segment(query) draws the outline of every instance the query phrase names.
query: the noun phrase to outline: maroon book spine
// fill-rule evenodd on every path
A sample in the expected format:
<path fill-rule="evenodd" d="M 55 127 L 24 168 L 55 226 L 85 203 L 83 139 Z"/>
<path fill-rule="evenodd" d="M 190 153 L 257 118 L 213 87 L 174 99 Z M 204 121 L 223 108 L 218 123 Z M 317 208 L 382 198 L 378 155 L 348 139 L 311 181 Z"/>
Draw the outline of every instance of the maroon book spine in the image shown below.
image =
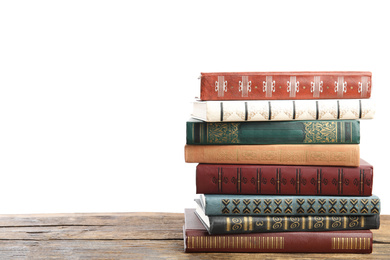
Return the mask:
<path fill-rule="evenodd" d="M 371 72 L 328 71 L 328 72 L 313 71 L 311 72 L 230 72 L 208 73 L 201 73 L 200 96 L 200 100 L 275 100 L 322 99 L 341 99 L 345 98 L 352 99 L 370 98 L 372 85 Z"/>
<path fill-rule="evenodd" d="M 185 214 L 185 224 L 183 228 L 184 242 L 184 248 L 185 252 L 261 252 L 310 253 L 372 253 L 373 234 L 370 230 L 342 231 L 316 232 L 290 232 L 268 233 L 235 234 L 227 235 L 209 235 L 207 231 L 202 225 L 195 215 L 193 209 L 186 209 Z"/>
<path fill-rule="evenodd" d="M 196 192 L 199 194 L 238 194 L 289 195 L 330 195 L 353 196 L 372 196 L 373 174 L 373 166 L 361 159 L 359 167 L 314 166 L 260 165 L 240 165 L 218 164 L 198 164 L 196 171 Z"/>

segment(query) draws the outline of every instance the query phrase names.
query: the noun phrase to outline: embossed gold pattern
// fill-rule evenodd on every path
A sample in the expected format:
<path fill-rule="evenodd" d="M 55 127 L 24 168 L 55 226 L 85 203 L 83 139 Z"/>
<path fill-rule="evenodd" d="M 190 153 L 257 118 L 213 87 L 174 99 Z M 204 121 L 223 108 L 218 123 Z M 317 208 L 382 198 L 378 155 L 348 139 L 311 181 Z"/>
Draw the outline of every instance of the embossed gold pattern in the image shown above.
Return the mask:
<path fill-rule="evenodd" d="M 207 139 L 209 143 L 219 144 L 222 143 L 239 143 L 238 130 L 239 123 L 208 123 L 207 126 L 208 129 L 207 134 Z"/>
<path fill-rule="evenodd" d="M 335 143 L 338 141 L 337 138 L 337 122 L 331 121 L 323 122 L 319 121 L 321 122 L 304 122 L 305 134 L 305 138 L 303 142 L 306 143 Z"/>

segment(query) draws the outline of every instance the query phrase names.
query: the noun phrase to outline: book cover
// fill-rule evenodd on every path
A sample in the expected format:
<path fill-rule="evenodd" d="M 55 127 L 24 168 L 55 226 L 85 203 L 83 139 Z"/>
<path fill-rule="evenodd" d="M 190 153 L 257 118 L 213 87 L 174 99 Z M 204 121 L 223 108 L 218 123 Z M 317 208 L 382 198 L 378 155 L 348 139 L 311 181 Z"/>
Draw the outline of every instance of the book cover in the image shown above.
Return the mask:
<path fill-rule="evenodd" d="M 187 144 L 247 144 L 333 144 L 337 143 L 342 144 L 359 144 L 360 138 L 360 121 L 356 120 L 326 120 L 322 121 L 318 120 L 304 121 L 284 121 L 278 122 L 274 121 L 252 122 L 206 122 L 199 120 L 193 119 L 187 121 L 186 128 L 186 134 Z"/>
<path fill-rule="evenodd" d="M 373 166 L 360 158 L 360 167 L 354 167 L 325 166 L 281 165 L 261 165 L 239 164 L 198 164 L 196 168 L 196 192 L 200 194 L 240 194 L 279 195 L 328 195 L 351 196 L 371 196 L 373 185 Z"/>
<path fill-rule="evenodd" d="M 372 253 L 373 236 L 371 230 L 336 231 L 322 232 L 284 232 L 262 233 L 240 234 L 216 235 L 210 235 L 194 213 L 194 209 L 185 209 L 185 223 L 183 227 L 184 251 L 188 253 L 193 252 L 253 252 L 306 253 Z"/>
<path fill-rule="evenodd" d="M 372 77 L 372 73 L 363 71 L 330 71 L 324 72 L 315 71 L 311 72 L 229 72 L 201 73 L 200 80 L 200 100 L 270 100 L 283 99 L 287 100 L 310 99 L 362 99 L 371 97 Z"/>
<path fill-rule="evenodd" d="M 215 215 L 235 216 L 241 215 L 256 216 L 254 215 L 275 216 L 288 216 L 327 215 L 331 216 L 346 215 L 373 215 L 380 214 L 380 198 L 374 195 L 370 196 L 301 196 L 279 195 L 239 195 L 225 194 L 221 195 L 217 194 L 200 194 L 201 207 L 206 215 L 210 216 Z"/>
<path fill-rule="evenodd" d="M 237 164 L 249 164 L 306 165 L 339 166 L 359 166 L 360 160 L 360 152 L 358 144 L 295 144 L 286 145 L 277 144 L 273 145 L 185 145 L 185 162 L 192 163 Z"/>
<path fill-rule="evenodd" d="M 195 213 L 207 230 L 209 234 L 215 235 L 218 234 L 234 234 L 255 233 L 278 232 L 300 232 L 305 231 L 309 232 L 351 230 L 356 230 L 379 229 L 380 221 L 380 214 L 366 216 L 362 215 L 330 216 L 315 215 L 311 216 L 226 216 L 220 215 L 212 216 L 208 216 L 204 214 L 203 210 L 197 207 Z"/>
<path fill-rule="evenodd" d="M 373 119 L 375 112 L 375 107 L 374 102 L 370 99 L 346 99 L 330 100 L 268 100 L 232 101 L 194 101 L 193 108 L 192 117 L 209 122 L 230 122 L 253 121 L 264 121 L 313 120 L 336 120 L 359 119 Z"/>

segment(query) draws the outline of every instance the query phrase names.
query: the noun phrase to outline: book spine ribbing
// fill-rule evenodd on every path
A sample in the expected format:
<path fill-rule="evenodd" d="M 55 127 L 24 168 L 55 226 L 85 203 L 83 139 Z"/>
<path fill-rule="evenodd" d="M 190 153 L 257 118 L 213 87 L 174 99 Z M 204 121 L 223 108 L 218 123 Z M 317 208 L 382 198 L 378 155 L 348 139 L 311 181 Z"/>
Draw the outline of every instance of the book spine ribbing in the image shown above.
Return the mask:
<path fill-rule="evenodd" d="M 282 99 L 290 100 L 307 99 L 347 99 L 369 98 L 371 95 L 371 72 L 320 72 L 283 72 L 264 72 L 250 73 L 246 72 L 226 73 L 201 73 L 200 84 L 200 100 L 261 100 L 265 99 L 269 100 Z"/>
<path fill-rule="evenodd" d="M 209 234 L 234 234 L 274 232 L 288 232 L 307 231 L 311 232 L 320 231 L 360 230 L 373 229 L 379 229 L 380 221 L 379 215 L 365 216 L 354 216 L 350 215 L 346 216 L 320 216 L 285 216 L 281 217 L 273 216 L 236 216 L 232 217 L 216 216 L 209 217 L 210 225 Z"/>
<path fill-rule="evenodd" d="M 229 164 L 257 164 L 302 165 L 355 166 L 359 166 L 360 160 L 360 152 L 358 144 L 335 144 L 331 145 L 321 144 L 303 144 L 299 145 L 185 145 L 185 161 L 189 163 L 206 163 Z"/>
<path fill-rule="evenodd" d="M 239 234 L 225 235 L 208 235 L 207 232 L 196 232 L 184 231 L 184 240 L 185 252 L 262 252 L 277 253 L 277 252 L 302 253 L 371 253 L 373 240 L 372 232 L 367 230 L 360 231 L 308 232 L 290 232 L 268 233 Z"/>
<path fill-rule="evenodd" d="M 208 122 L 232 122 L 255 121 L 290 121 L 313 120 L 345 120 L 368 119 L 374 118 L 375 112 L 375 107 L 374 102 L 370 99 L 346 99 L 342 100 L 282 100 L 230 101 L 202 101 L 194 102 L 194 106 L 193 117 L 201 119 Z M 204 110 L 205 116 L 198 114 L 196 107 L 200 105 L 205 105 Z"/>
<path fill-rule="evenodd" d="M 196 168 L 196 193 L 201 194 L 248 194 L 271 195 L 333 195 L 356 196 L 372 196 L 373 174 L 373 167 L 370 165 L 362 165 L 358 167 L 294 166 L 272 165 L 239 165 L 217 164 L 198 164 Z"/>

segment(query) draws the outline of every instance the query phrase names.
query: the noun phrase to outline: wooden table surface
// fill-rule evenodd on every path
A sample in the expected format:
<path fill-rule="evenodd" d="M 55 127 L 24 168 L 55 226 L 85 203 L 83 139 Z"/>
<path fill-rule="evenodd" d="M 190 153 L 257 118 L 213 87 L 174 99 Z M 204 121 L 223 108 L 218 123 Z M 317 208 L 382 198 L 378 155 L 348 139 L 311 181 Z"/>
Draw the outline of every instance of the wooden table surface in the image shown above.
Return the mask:
<path fill-rule="evenodd" d="M 379 230 L 374 230 L 373 253 L 368 255 L 354 254 L 276 254 L 264 253 L 254 254 L 236 253 L 232 254 L 222 253 L 200 253 L 194 254 L 184 253 L 182 227 L 184 223 L 184 214 L 178 213 L 93 213 L 89 214 L 53 214 L 31 215 L 0 215 L 0 259 L 108 259 L 225 259 L 229 258 L 240 259 L 286 259 L 341 259 L 390 259 L 390 215 L 381 215 L 381 226 Z"/>

